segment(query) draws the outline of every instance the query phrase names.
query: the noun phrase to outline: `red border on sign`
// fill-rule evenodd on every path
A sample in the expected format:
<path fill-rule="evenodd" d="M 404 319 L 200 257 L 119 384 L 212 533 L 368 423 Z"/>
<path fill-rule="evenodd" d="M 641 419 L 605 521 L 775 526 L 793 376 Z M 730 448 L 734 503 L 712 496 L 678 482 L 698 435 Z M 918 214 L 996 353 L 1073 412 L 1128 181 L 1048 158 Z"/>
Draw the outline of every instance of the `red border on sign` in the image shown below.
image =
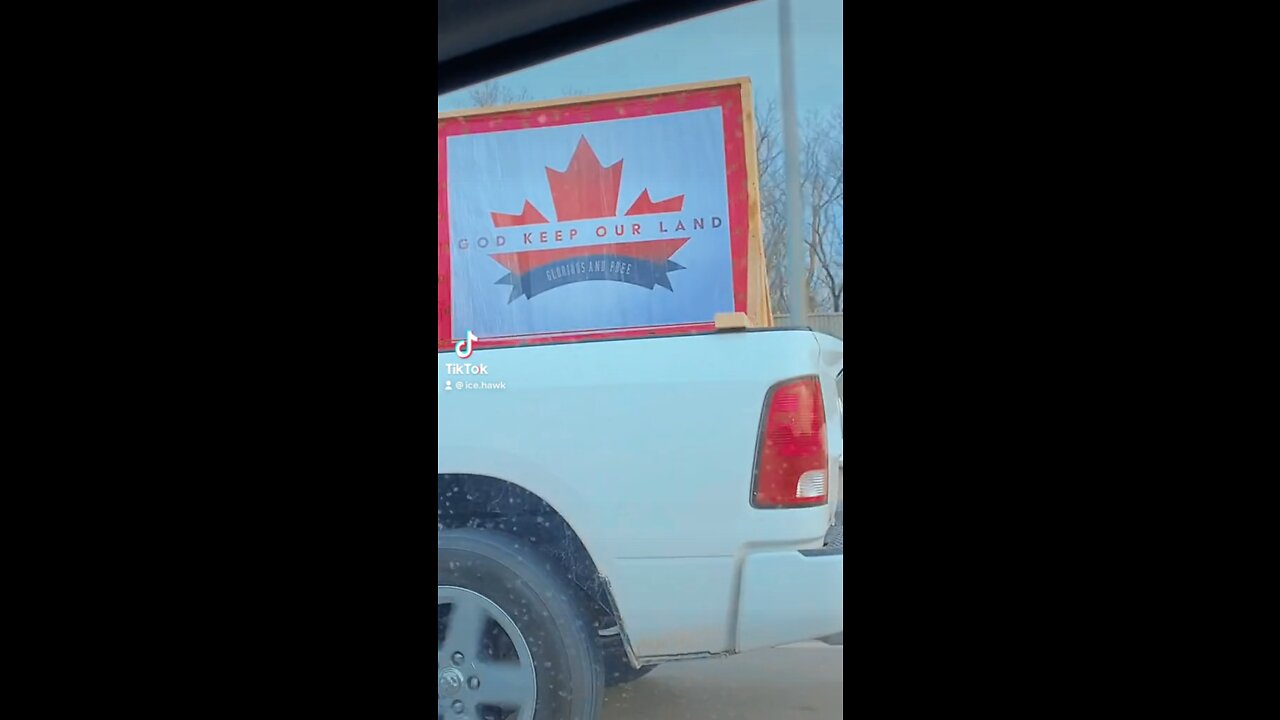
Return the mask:
<path fill-rule="evenodd" d="M 437 329 L 438 351 L 452 350 L 457 339 L 452 336 L 451 238 L 449 234 L 447 137 L 651 116 L 711 108 L 721 108 L 726 161 L 730 241 L 735 312 L 747 311 L 749 221 L 748 178 L 742 85 L 734 84 L 719 87 L 661 92 L 646 96 L 593 101 L 581 104 L 528 109 L 471 117 L 454 117 L 438 121 L 438 280 Z M 704 323 L 617 328 L 605 330 L 563 332 L 481 339 L 484 347 L 500 347 L 591 339 L 615 339 L 698 333 L 714 330 L 714 322 L 710 319 Z"/>

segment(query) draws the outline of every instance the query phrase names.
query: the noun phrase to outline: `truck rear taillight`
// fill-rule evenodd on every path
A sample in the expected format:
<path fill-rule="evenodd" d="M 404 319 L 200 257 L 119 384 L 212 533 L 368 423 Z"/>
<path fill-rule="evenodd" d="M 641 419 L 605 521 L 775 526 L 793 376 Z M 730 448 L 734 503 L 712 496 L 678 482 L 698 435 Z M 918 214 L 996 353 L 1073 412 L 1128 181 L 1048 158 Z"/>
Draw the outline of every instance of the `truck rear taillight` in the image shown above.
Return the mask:
<path fill-rule="evenodd" d="M 752 490 L 752 505 L 757 508 L 791 508 L 824 505 L 828 498 L 828 468 L 825 414 L 820 382 L 817 377 L 805 377 L 784 382 L 771 389 L 766 398 Z"/>

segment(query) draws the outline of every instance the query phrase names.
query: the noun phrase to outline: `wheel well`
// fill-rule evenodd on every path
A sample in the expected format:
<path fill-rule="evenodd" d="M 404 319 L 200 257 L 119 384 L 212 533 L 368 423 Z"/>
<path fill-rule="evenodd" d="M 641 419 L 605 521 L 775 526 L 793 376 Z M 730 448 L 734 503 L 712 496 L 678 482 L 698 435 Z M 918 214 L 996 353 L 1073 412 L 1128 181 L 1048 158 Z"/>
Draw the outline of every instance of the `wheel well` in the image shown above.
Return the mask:
<path fill-rule="evenodd" d="M 563 570 L 567 578 L 583 591 L 593 614 L 592 623 L 598 630 L 621 625 L 608 585 L 579 537 L 565 519 L 548 503 L 537 495 L 513 483 L 486 476 L 459 474 L 440 474 L 438 478 L 438 530 L 467 527 L 498 530 L 527 541 L 549 557 Z"/>

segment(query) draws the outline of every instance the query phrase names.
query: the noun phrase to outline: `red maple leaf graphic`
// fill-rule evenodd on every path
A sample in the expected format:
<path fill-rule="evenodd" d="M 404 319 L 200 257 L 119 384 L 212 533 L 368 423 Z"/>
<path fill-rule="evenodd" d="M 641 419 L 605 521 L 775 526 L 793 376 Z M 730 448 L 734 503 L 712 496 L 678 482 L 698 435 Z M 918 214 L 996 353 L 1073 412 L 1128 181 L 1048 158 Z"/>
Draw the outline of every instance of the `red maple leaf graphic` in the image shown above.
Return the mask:
<path fill-rule="evenodd" d="M 558 222 L 609 217 L 616 217 L 623 162 L 622 158 L 609 167 L 604 167 L 583 135 L 580 140 L 567 168 L 563 171 L 545 168 Z M 683 194 L 657 202 L 651 201 L 647 187 L 624 214 L 629 216 L 680 211 L 683 206 Z M 495 227 L 507 227 L 549 222 L 527 199 L 520 214 L 490 212 Z"/>
<path fill-rule="evenodd" d="M 681 211 L 683 206 L 683 195 L 678 195 L 668 199 L 656 202 L 651 201 L 647 187 L 625 213 L 628 216 Z"/>
<path fill-rule="evenodd" d="M 609 167 L 603 167 L 586 139 L 582 137 L 566 170 L 562 172 L 546 168 L 547 177 L 556 211 L 557 220 L 561 222 L 615 216 L 623 163 L 621 159 Z"/>
<path fill-rule="evenodd" d="M 492 212 L 491 216 L 495 227 L 507 227 L 531 224 L 546 223 L 546 218 L 526 199 L 522 211 L 519 215 L 507 214 Z"/>

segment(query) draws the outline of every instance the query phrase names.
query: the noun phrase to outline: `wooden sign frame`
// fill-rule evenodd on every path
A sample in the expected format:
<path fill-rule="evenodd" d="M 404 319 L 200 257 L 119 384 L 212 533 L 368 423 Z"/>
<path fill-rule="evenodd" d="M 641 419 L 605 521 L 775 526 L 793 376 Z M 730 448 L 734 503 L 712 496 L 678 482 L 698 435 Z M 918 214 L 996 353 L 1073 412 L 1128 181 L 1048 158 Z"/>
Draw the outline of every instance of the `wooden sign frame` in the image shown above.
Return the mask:
<path fill-rule="evenodd" d="M 728 189 L 728 216 L 733 282 L 733 308 L 724 310 L 745 313 L 755 327 L 773 325 L 764 260 L 755 120 L 750 79 L 739 78 L 626 92 L 441 113 L 438 117 L 438 218 L 437 253 L 438 269 L 437 342 L 439 352 L 451 350 L 460 339 L 452 331 L 452 247 L 448 209 L 448 138 L 463 135 L 651 116 L 717 107 L 722 110 Z M 708 317 L 705 322 L 512 336 L 479 339 L 478 346 L 490 347 L 710 332 L 715 329 L 714 317 Z"/>

